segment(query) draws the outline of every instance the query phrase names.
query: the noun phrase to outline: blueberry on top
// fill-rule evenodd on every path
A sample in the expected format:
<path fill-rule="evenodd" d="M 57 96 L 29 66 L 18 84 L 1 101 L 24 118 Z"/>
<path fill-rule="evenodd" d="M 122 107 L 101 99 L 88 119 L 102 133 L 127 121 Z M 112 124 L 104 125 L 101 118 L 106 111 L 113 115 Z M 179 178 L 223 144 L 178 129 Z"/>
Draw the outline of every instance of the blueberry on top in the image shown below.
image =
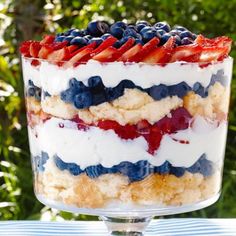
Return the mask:
<path fill-rule="evenodd" d="M 117 25 L 112 25 L 110 28 L 110 33 L 115 37 L 118 39 L 121 39 L 123 35 L 124 29 L 121 27 L 115 26 Z"/>
<path fill-rule="evenodd" d="M 103 42 L 103 39 L 99 37 L 96 37 L 91 39 L 87 42 L 90 44 L 95 42 L 97 47 L 98 46 Z"/>
<path fill-rule="evenodd" d="M 188 37 L 184 37 L 183 39 L 182 37 L 181 43 L 182 45 L 186 45 L 191 44 L 193 43 L 193 39 L 192 39 Z"/>
<path fill-rule="evenodd" d="M 182 31 L 179 35 L 181 39 L 186 38 L 184 37 L 192 38 L 193 36 L 193 34 L 189 31 Z"/>
<path fill-rule="evenodd" d="M 161 38 L 161 43 L 162 45 L 165 44 L 172 35 L 168 33 L 166 33 L 162 35 Z"/>
<path fill-rule="evenodd" d="M 88 44 L 87 43 L 87 42 L 83 37 L 77 36 L 78 37 L 74 37 L 70 42 L 71 45 L 76 45 L 80 47 L 82 47 Z"/>
<path fill-rule="evenodd" d="M 83 37 L 85 35 L 83 31 L 76 29 L 74 30 L 69 34 L 73 36 L 75 36 L 73 37 L 79 36 Z"/>
<path fill-rule="evenodd" d="M 148 25 L 143 24 L 139 23 L 141 24 L 137 24 L 136 27 L 137 31 L 139 32 L 146 26 Z"/>
<path fill-rule="evenodd" d="M 158 29 L 162 29 L 166 31 L 167 32 L 169 32 L 171 29 L 170 25 L 168 23 L 164 22 L 159 22 L 155 24 L 154 27 Z"/>
<path fill-rule="evenodd" d="M 102 36 L 104 33 L 108 32 L 109 28 L 109 26 L 106 22 L 100 21 L 93 21 L 89 23 L 87 29 L 88 33 L 93 36 L 96 37 Z"/>
<path fill-rule="evenodd" d="M 137 33 L 136 32 L 134 29 L 128 27 L 125 31 L 124 29 L 123 36 L 125 37 L 126 36 L 130 36 L 136 38 L 137 37 Z"/>
<path fill-rule="evenodd" d="M 126 23 L 125 23 L 121 21 L 119 21 L 115 22 L 112 26 L 113 27 L 117 27 L 121 28 L 126 29 L 127 26 Z"/>
<path fill-rule="evenodd" d="M 174 25 L 174 30 L 181 31 L 187 31 L 187 28 L 186 28 L 182 26 L 176 25 L 175 27 Z"/>

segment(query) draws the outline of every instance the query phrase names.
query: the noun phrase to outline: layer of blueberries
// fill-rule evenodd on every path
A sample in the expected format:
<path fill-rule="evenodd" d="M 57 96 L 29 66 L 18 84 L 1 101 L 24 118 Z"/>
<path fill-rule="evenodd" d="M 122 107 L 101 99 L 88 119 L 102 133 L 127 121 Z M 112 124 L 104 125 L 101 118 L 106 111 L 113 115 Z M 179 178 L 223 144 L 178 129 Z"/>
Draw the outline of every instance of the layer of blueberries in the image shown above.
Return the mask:
<path fill-rule="evenodd" d="M 130 182 L 140 181 L 144 179 L 151 174 L 159 174 L 163 175 L 172 174 L 178 177 L 182 177 L 186 171 L 194 174 L 199 173 L 206 177 L 211 176 L 214 171 L 214 165 L 212 161 L 207 160 L 206 154 L 202 154 L 198 160 L 190 168 L 172 166 L 167 160 L 160 166 L 155 166 L 151 165 L 148 161 L 144 160 L 139 161 L 135 163 L 127 162 L 129 161 L 122 162 L 110 168 L 103 167 L 101 164 L 87 167 L 83 171 L 77 164 L 73 163 L 67 163 L 62 160 L 58 155 L 54 155 L 53 160 L 56 166 L 62 171 L 66 170 L 70 172 L 71 175 L 77 176 L 84 173 L 91 178 L 96 178 L 102 175 L 107 174 L 121 174 L 128 177 Z M 35 168 L 36 170 L 41 172 L 45 170 L 45 164 L 49 158 L 48 154 L 46 152 L 42 152 L 41 156 L 33 157 Z"/>
<path fill-rule="evenodd" d="M 192 88 L 185 82 L 181 82 L 177 84 L 168 86 L 163 84 L 153 86 L 149 88 L 144 89 L 141 87 L 136 85 L 130 80 L 123 80 L 115 87 L 105 87 L 100 76 L 93 76 L 88 79 L 88 87 L 82 82 L 75 79 L 77 78 L 72 78 L 69 82 L 69 88 L 61 92 L 61 99 L 66 102 L 74 104 L 75 108 L 82 109 L 87 108 L 91 106 L 95 106 L 105 102 L 109 102 L 114 100 L 122 96 L 126 88 L 131 89 L 135 88 L 147 93 L 155 100 L 160 100 L 169 96 L 177 96 L 182 99 L 189 91 L 193 91 L 202 97 L 207 97 L 209 87 L 213 85 L 217 81 L 221 83 L 224 79 L 224 74 L 223 70 L 219 70 L 216 74 L 213 74 L 210 82 L 208 86 L 204 87 L 197 81 Z"/>

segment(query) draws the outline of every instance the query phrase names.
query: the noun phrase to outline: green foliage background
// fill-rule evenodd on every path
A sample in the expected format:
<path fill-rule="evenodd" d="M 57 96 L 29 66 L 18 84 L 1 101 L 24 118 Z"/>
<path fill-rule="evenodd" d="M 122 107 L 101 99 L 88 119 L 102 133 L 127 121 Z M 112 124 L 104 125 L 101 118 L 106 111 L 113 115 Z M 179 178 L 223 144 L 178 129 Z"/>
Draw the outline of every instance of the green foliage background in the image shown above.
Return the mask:
<path fill-rule="evenodd" d="M 79 215 L 74 215 L 49 209 L 38 202 L 33 193 L 29 151 L 28 144 L 22 80 L 18 50 L 18 46 L 21 41 L 29 39 L 38 39 L 44 33 L 59 31 L 72 26 L 77 27 L 84 27 L 92 19 L 105 19 L 111 22 L 115 20 L 125 19 L 129 22 L 134 22 L 138 19 L 145 19 L 151 22 L 167 20 L 171 25 L 182 24 L 197 33 L 200 32 L 207 36 L 229 35 L 236 42 L 236 0 L 190 0 L 186 1 L 178 0 L 112 0 L 44 0 L 0 0 L 0 216 L 0 220 L 35 219 L 83 219 L 87 220 L 95 218 Z M 224 173 L 223 190 L 220 200 L 212 206 L 200 211 L 179 215 L 183 217 L 236 217 L 236 159 L 236 109 L 235 105 L 236 97 L 236 83 L 233 79 L 231 100 L 230 119 Z M 236 57 L 236 50 L 234 44 L 231 56 Z M 236 74 L 236 67 L 234 67 L 234 78 Z"/>

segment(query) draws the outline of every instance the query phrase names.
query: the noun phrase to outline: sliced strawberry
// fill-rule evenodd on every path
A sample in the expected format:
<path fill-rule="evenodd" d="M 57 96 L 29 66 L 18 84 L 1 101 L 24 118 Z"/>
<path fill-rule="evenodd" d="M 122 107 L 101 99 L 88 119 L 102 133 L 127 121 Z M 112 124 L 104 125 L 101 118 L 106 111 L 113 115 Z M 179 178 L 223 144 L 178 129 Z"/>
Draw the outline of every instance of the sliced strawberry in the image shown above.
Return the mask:
<path fill-rule="evenodd" d="M 135 55 L 128 60 L 134 62 L 139 62 L 154 49 L 156 48 L 160 41 L 159 39 L 155 37 L 155 38 L 152 39 L 142 47 L 140 51 Z"/>
<path fill-rule="evenodd" d="M 90 55 L 93 50 L 92 48 L 86 48 L 76 54 L 71 58 L 70 59 L 68 62 L 66 62 L 64 66 L 67 67 L 69 67 L 73 65 L 77 65 L 80 61 L 81 62 L 84 57 L 89 55 L 90 57 Z"/>
<path fill-rule="evenodd" d="M 44 46 L 52 49 L 53 51 L 56 50 L 60 49 L 66 46 L 67 44 L 67 42 L 63 41 L 65 42 L 54 42 L 51 44 L 45 44 Z"/>
<path fill-rule="evenodd" d="M 158 47 L 145 56 L 142 60 L 142 62 L 153 64 L 156 63 L 165 63 L 169 62 L 170 58 L 171 58 L 171 54 L 173 50 L 175 42 L 175 38 L 174 37 L 170 37 L 166 43 L 163 46 L 159 47 Z"/>
<path fill-rule="evenodd" d="M 96 55 L 97 54 L 98 54 L 107 48 L 113 45 L 117 40 L 115 37 L 111 36 L 109 37 L 100 44 L 92 53 L 92 57 Z"/>
<path fill-rule="evenodd" d="M 31 56 L 30 53 L 30 46 L 33 41 L 30 40 L 28 41 L 23 42 L 20 46 L 20 51 L 22 55 L 26 57 L 30 57 Z"/>
<path fill-rule="evenodd" d="M 122 54 L 124 53 L 131 48 L 134 44 L 135 40 L 133 38 L 129 38 L 126 43 L 125 43 L 117 50 Z"/>
<path fill-rule="evenodd" d="M 93 43 L 92 43 L 88 45 L 78 49 L 78 50 L 75 51 L 71 53 L 70 54 L 69 58 L 71 58 L 78 54 L 80 52 L 87 48 L 89 48 L 94 49 L 96 45 L 96 42 L 95 42 Z"/>
<path fill-rule="evenodd" d="M 188 44 L 190 45 L 186 45 L 180 46 L 175 48 L 171 58 L 170 62 L 181 61 L 193 62 L 197 62 L 202 50 L 202 47 L 198 45 L 194 44 Z"/>
<path fill-rule="evenodd" d="M 119 57 L 120 57 L 121 54 L 120 53 L 116 48 L 112 47 L 109 47 L 107 48 L 98 54 L 92 57 L 92 59 L 102 62 L 110 62 L 114 61 Z"/>
<path fill-rule="evenodd" d="M 39 42 L 35 41 L 31 43 L 30 46 L 30 55 L 35 58 L 39 57 L 38 56 L 39 51 L 41 48 L 41 46 Z"/>
<path fill-rule="evenodd" d="M 69 54 L 69 52 L 68 48 L 64 47 L 66 48 L 64 48 L 54 51 L 48 55 L 47 60 L 51 62 L 60 62 L 66 60 Z"/>
<path fill-rule="evenodd" d="M 75 45 L 71 45 L 67 47 L 69 51 L 70 54 L 77 50 L 78 48 L 79 47 Z"/>
<path fill-rule="evenodd" d="M 218 61 L 220 58 L 221 60 L 226 57 L 227 57 L 228 47 L 207 47 L 203 48 L 201 53 L 200 55 L 199 62 L 209 62 Z"/>
<path fill-rule="evenodd" d="M 142 45 L 141 44 L 137 44 L 131 48 L 127 51 L 119 58 L 118 59 L 117 61 L 130 62 L 128 61 L 133 60 L 134 56 L 137 55 L 142 48 Z"/>
<path fill-rule="evenodd" d="M 54 42 L 55 38 L 55 36 L 53 35 L 45 35 L 41 41 L 40 42 L 41 45 L 48 44 L 52 44 Z"/>
<path fill-rule="evenodd" d="M 47 59 L 48 55 L 53 52 L 53 49 L 45 46 L 42 46 L 38 54 L 38 57 L 42 59 Z"/>

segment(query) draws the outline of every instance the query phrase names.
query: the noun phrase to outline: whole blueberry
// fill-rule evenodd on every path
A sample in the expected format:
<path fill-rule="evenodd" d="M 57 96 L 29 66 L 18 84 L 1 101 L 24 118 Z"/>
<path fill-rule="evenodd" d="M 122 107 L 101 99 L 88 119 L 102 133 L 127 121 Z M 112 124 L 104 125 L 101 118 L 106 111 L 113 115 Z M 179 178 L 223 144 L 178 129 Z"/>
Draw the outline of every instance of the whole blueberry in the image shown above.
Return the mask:
<path fill-rule="evenodd" d="M 161 40 L 160 41 L 162 45 L 166 43 L 171 36 L 172 38 L 172 35 L 168 33 L 166 33 L 161 36 Z"/>
<path fill-rule="evenodd" d="M 137 34 L 135 30 L 131 28 L 126 28 L 128 29 L 124 30 L 123 35 L 124 37 L 129 36 L 136 38 Z"/>
<path fill-rule="evenodd" d="M 137 29 L 135 25 L 129 24 L 131 25 L 128 25 L 126 29 L 129 28 L 127 29 L 132 29 L 137 32 Z"/>
<path fill-rule="evenodd" d="M 156 32 L 160 35 L 162 36 L 163 35 L 167 32 L 166 31 L 162 29 L 158 29 Z"/>
<path fill-rule="evenodd" d="M 70 36 L 66 36 L 63 40 L 63 42 L 66 41 L 69 43 L 74 39 L 74 36 L 68 35 Z"/>
<path fill-rule="evenodd" d="M 91 106 L 92 104 L 92 95 L 90 91 L 87 91 L 80 93 L 76 95 L 75 94 L 74 101 L 74 106 L 79 109 L 87 108 Z"/>
<path fill-rule="evenodd" d="M 69 83 L 69 87 L 74 91 L 74 93 L 84 92 L 83 91 L 87 90 L 87 87 L 82 83 L 84 82 L 76 80 L 76 78 L 71 78 L 73 79 L 70 79 Z"/>
<path fill-rule="evenodd" d="M 169 34 L 173 35 L 171 36 L 180 35 L 181 31 L 179 31 L 175 29 L 171 30 L 169 33 Z"/>
<path fill-rule="evenodd" d="M 82 171 L 78 165 L 74 163 L 68 163 L 67 165 L 67 169 L 72 175 L 76 176 L 82 173 Z"/>
<path fill-rule="evenodd" d="M 90 88 L 94 87 L 92 88 L 97 87 L 104 87 L 102 80 L 100 76 L 93 76 L 89 78 L 88 81 L 88 85 Z"/>
<path fill-rule="evenodd" d="M 121 28 L 126 29 L 127 25 L 127 24 L 121 21 L 119 21 L 115 22 L 112 26 L 116 27 L 120 27 Z"/>
<path fill-rule="evenodd" d="M 145 27 L 141 29 L 140 33 L 142 36 L 145 32 L 150 31 L 155 31 L 156 33 L 156 31 L 153 27 L 147 26 L 145 26 Z"/>
<path fill-rule="evenodd" d="M 115 48 L 120 48 L 120 46 L 123 45 L 119 42 L 121 41 L 116 41 L 112 46 Z"/>
<path fill-rule="evenodd" d="M 80 47 L 82 47 L 88 44 L 87 43 L 87 42 L 83 37 L 77 36 L 78 37 L 74 37 L 70 42 L 71 45 L 76 45 Z"/>
<path fill-rule="evenodd" d="M 185 168 L 181 167 L 175 167 L 171 166 L 170 170 L 170 174 L 172 174 L 176 176 L 177 177 L 182 177 L 183 176 L 185 172 Z"/>
<path fill-rule="evenodd" d="M 59 36 L 55 38 L 55 42 L 63 42 L 66 37 L 64 36 Z"/>
<path fill-rule="evenodd" d="M 103 35 L 104 33 L 108 32 L 109 28 L 109 26 L 106 22 L 100 21 L 93 21 L 88 24 L 87 30 L 89 33 L 91 35 L 95 37 L 99 37 Z"/>
<path fill-rule="evenodd" d="M 202 97 L 205 97 L 205 91 L 206 93 L 205 88 L 200 84 L 202 83 L 196 82 L 193 86 L 193 90 L 194 92 Z"/>
<path fill-rule="evenodd" d="M 73 103 L 75 94 L 75 91 L 72 89 L 68 89 L 66 90 L 61 92 L 60 95 L 61 100 L 66 102 L 69 103 Z"/>
<path fill-rule="evenodd" d="M 132 89 L 135 88 L 135 84 L 130 80 L 122 80 L 115 88 L 125 89 L 126 88 Z"/>
<path fill-rule="evenodd" d="M 104 40 L 111 36 L 111 34 L 110 33 L 106 33 L 104 34 L 100 37 Z"/>
<path fill-rule="evenodd" d="M 105 168 L 101 165 L 98 165 L 94 166 L 90 166 L 85 169 L 85 171 L 88 177 L 89 176 L 91 178 L 96 178 L 100 176 L 101 175 L 106 173 L 106 168 Z"/>
<path fill-rule="evenodd" d="M 121 27 L 119 27 L 112 25 L 110 29 L 110 33 L 115 37 L 118 39 L 121 39 L 123 35 L 124 31 L 125 30 Z"/>
<path fill-rule="evenodd" d="M 35 96 L 35 87 L 29 87 L 28 90 L 27 95 L 33 97 Z"/>
<path fill-rule="evenodd" d="M 56 165 L 60 170 L 64 170 L 67 169 L 67 165 L 69 165 L 63 161 L 56 155 L 54 155 L 54 161 Z"/>
<path fill-rule="evenodd" d="M 170 172 L 170 168 L 171 166 L 169 162 L 167 161 L 165 161 L 161 166 L 157 166 L 154 168 L 154 172 L 160 174 L 168 174 Z"/>
<path fill-rule="evenodd" d="M 157 29 L 162 29 L 166 31 L 167 32 L 169 32 L 171 29 L 170 25 L 168 23 L 164 22 L 159 22 L 157 23 L 153 26 Z"/>
<path fill-rule="evenodd" d="M 85 36 L 83 31 L 81 31 L 77 29 L 74 30 L 69 34 L 75 37 L 77 36 L 81 36 L 81 37 Z"/>
<path fill-rule="evenodd" d="M 189 90 L 190 92 L 191 88 L 186 82 L 182 82 L 174 85 L 169 86 L 169 94 L 170 96 L 174 96 L 176 95 L 180 98 L 184 97 L 188 92 Z"/>
<path fill-rule="evenodd" d="M 167 97 L 169 94 L 168 87 L 165 85 L 161 84 L 157 86 L 152 86 L 149 91 L 150 96 L 155 100 L 160 100 Z"/>
<path fill-rule="evenodd" d="M 175 27 L 174 25 L 174 30 L 181 31 L 187 31 L 187 28 L 186 28 L 182 26 L 176 25 Z"/>
<path fill-rule="evenodd" d="M 177 35 L 174 36 L 175 42 L 175 44 L 178 46 L 182 44 L 180 37 Z"/>
<path fill-rule="evenodd" d="M 137 24 L 136 27 L 137 31 L 139 32 L 146 26 L 148 25 L 142 24 Z"/>
<path fill-rule="evenodd" d="M 189 31 L 182 31 L 179 36 L 180 36 L 181 40 L 182 39 L 186 37 L 191 38 L 193 37 L 193 34 Z"/>
<path fill-rule="evenodd" d="M 114 88 L 105 88 L 106 101 L 107 100 L 109 102 L 114 100 L 118 98 L 123 95 L 123 90 L 122 92 L 118 90 L 117 90 Z"/>
<path fill-rule="evenodd" d="M 188 37 L 184 37 L 183 39 L 182 37 L 181 43 L 182 45 L 186 45 L 194 43 L 193 42 L 193 40 L 192 39 Z"/>
<path fill-rule="evenodd" d="M 90 44 L 95 42 L 97 47 L 98 46 L 103 42 L 103 39 L 99 37 L 95 37 L 95 38 L 90 39 L 88 43 L 89 44 Z"/>
<path fill-rule="evenodd" d="M 147 31 L 142 34 L 142 36 L 143 42 L 146 43 L 152 39 L 152 38 L 157 37 L 157 33 L 155 31 L 149 30 Z"/>

